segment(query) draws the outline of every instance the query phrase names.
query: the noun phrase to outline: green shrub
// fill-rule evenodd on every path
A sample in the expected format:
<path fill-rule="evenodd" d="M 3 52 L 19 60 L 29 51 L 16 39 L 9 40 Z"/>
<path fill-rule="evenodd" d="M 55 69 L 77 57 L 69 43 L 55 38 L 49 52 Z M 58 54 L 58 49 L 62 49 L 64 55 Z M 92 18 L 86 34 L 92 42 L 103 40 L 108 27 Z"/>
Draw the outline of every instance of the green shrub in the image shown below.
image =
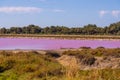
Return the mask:
<path fill-rule="evenodd" d="M 8 60 L 4 61 L 4 62 L 0 64 L 0 72 L 2 72 L 6 70 L 10 69 L 14 66 L 15 62 L 16 61 L 11 60 Z"/>
<path fill-rule="evenodd" d="M 74 56 L 80 60 L 81 63 L 82 61 L 82 64 L 89 65 L 90 65 L 94 64 L 95 60 L 96 60 L 92 54 L 91 54 L 89 50 L 84 50 L 86 49 L 79 51 L 66 51 L 62 54 L 67 55 Z"/>
<path fill-rule="evenodd" d="M 81 63 L 86 65 L 90 65 L 94 64 L 95 60 L 96 60 L 93 56 L 84 54 L 80 54 L 76 56 L 80 61 Z"/>
<path fill-rule="evenodd" d="M 84 47 L 80 47 L 80 49 L 91 49 L 91 47 L 87 47 L 83 46 Z"/>
<path fill-rule="evenodd" d="M 60 57 L 60 54 L 56 52 L 49 51 L 45 54 L 49 57 L 57 58 Z"/>

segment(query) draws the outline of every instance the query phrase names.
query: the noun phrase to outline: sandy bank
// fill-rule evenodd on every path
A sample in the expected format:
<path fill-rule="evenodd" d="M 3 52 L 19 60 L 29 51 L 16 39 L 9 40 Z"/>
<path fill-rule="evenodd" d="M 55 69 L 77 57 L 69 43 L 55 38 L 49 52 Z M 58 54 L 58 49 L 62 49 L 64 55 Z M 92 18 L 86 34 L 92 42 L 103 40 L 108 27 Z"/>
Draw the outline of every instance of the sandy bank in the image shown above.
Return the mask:
<path fill-rule="evenodd" d="M 82 39 L 98 39 L 103 40 L 104 39 L 113 40 L 114 39 L 119 40 L 120 38 L 120 36 L 110 35 L 43 35 L 29 34 L 0 34 L 0 38 L 30 38 L 34 39 L 35 38 L 42 38 L 55 39 L 79 39 L 77 40 Z"/>

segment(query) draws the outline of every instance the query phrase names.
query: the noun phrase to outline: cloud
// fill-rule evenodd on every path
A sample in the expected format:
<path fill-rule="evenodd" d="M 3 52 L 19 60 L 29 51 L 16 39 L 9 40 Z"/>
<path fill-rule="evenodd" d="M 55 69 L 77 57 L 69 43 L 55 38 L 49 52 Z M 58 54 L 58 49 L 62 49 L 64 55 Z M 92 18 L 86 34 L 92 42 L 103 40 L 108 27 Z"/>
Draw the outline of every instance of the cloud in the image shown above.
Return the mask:
<path fill-rule="evenodd" d="M 0 7 L 0 13 L 28 13 L 33 12 L 31 13 L 37 12 L 41 12 L 42 10 L 42 8 L 32 7 Z"/>
<path fill-rule="evenodd" d="M 60 12 L 58 13 L 64 12 L 64 10 L 58 9 L 54 9 L 53 12 Z"/>
<path fill-rule="evenodd" d="M 105 14 L 109 13 L 110 12 L 103 10 L 102 9 L 99 13 L 102 18 Z"/>
<path fill-rule="evenodd" d="M 59 13 L 66 12 L 64 10 L 60 9 L 45 9 L 37 7 L 25 7 L 19 6 L 21 7 L 0 7 L 0 13 L 39 13 L 43 11 L 44 10 L 45 11 L 49 10 L 47 11 Z"/>
<path fill-rule="evenodd" d="M 120 14 L 120 10 L 114 10 L 110 13 L 115 17 L 118 17 Z"/>
<path fill-rule="evenodd" d="M 109 11 L 105 10 L 100 10 L 102 11 L 99 11 L 100 16 L 103 17 L 103 16 L 108 14 L 113 16 L 114 17 L 118 17 L 120 14 L 120 10 L 113 10 Z"/>

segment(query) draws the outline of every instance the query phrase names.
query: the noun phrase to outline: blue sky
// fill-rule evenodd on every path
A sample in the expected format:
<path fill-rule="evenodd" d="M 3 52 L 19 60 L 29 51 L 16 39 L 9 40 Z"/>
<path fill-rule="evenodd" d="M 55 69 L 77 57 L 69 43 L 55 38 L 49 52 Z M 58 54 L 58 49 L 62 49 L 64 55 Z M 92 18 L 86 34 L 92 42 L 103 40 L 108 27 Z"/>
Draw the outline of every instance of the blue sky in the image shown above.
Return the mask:
<path fill-rule="evenodd" d="M 120 0 L 0 0 L 0 27 L 4 27 L 21 26 L 25 26 L 31 24 L 33 24 L 38 25 L 42 27 L 54 25 L 58 25 L 72 27 L 78 27 L 83 26 L 89 24 L 95 24 L 99 26 L 106 26 L 112 23 L 120 21 Z"/>

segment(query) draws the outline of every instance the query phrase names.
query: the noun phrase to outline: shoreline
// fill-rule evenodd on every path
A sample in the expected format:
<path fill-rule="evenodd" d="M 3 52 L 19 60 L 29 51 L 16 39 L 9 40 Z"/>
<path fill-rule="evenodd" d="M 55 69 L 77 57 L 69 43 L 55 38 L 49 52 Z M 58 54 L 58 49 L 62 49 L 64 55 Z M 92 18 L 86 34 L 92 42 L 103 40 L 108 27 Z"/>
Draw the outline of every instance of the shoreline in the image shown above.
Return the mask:
<path fill-rule="evenodd" d="M 120 36 L 110 35 L 43 35 L 39 34 L 41 35 L 35 34 L 2 34 L 4 35 L 0 34 L 0 38 L 26 38 L 39 39 L 39 38 L 44 39 L 67 39 L 80 40 L 97 40 L 95 39 L 100 40 L 120 40 Z"/>
<path fill-rule="evenodd" d="M 64 52 L 64 51 L 80 51 L 83 50 L 84 48 L 65 48 L 65 49 L 51 49 L 51 50 L 40 50 L 40 49 L 36 49 L 34 50 L 34 49 L 10 49 L 9 51 L 7 48 L 6 50 L 2 50 L 2 49 L 0 49 L 0 52 L 2 52 L 2 51 L 7 51 L 7 52 L 32 52 L 33 51 L 34 52 L 34 51 L 39 53 L 39 52 L 49 52 L 50 51 L 50 52 L 52 51 L 52 52 L 58 52 L 59 53 L 59 52 L 61 53 L 61 52 Z M 104 48 L 104 49 L 118 49 L 118 48 Z M 97 49 L 97 48 L 90 48 L 90 49 Z M 87 47 L 86 47 L 87 50 Z M 89 48 L 89 47 L 88 48 Z M 99 47 L 98 47 L 99 48 Z"/>

